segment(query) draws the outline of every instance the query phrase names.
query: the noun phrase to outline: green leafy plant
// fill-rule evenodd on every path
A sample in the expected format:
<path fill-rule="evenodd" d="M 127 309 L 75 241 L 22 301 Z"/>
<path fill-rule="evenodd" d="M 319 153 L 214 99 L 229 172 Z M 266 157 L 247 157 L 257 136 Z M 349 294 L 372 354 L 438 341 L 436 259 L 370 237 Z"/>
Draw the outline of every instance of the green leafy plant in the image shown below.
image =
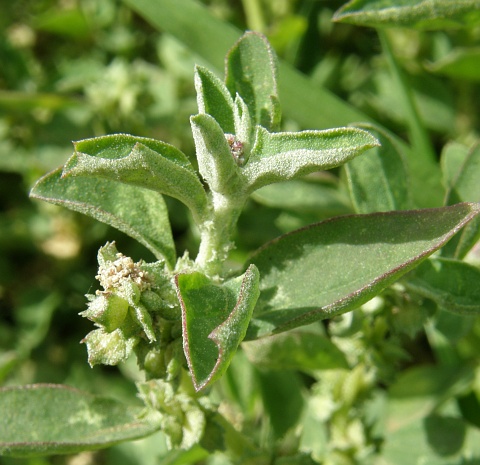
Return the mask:
<path fill-rule="evenodd" d="M 318 383 L 309 402 L 313 403 L 327 391 L 333 396 L 329 421 L 339 428 L 349 409 L 378 378 L 388 379 L 388 362 L 403 357 L 385 343 L 384 374 L 370 373 L 363 361 L 349 374 L 346 356 L 324 336 L 319 320 L 331 320 L 331 333 L 339 340 L 363 323 L 364 338 L 379 343 L 388 330 L 372 317 L 380 305 L 391 310 L 400 308 L 405 332 L 415 333 L 424 321 L 412 302 L 425 298 L 454 315 L 479 314 L 478 269 L 462 260 L 478 239 L 478 195 L 469 168 L 477 163 L 478 146 L 473 148 L 451 178 L 444 207 L 414 210 L 427 195 L 408 185 L 409 174 L 401 142 L 385 129 L 371 122 L 327 130 L 281 131 L 277 58 L 264 36 L 250 31 L 241 37 L 227 54 L 225 80 L 201 65 L 195 68 L 198 113 L 190 119 L 197 159 L 193 164 L 182 151 L 166 143 L 147 138 L 118 134 L 77 141 L 66 165 L 39 179 L 30 196 L 86 214 L 123 232 L 144 245 L 157 258 L 155 262 L 136 261 L 118 251 L 114 243 L 108 243 L 98 251 L 98 280 L 102 289 L 88 295 L 87 309 L 81 313 L 97 327 L 84 337 L 89 365 L 116 365 L 134 356 L 146 379 L 136 383 L 143 406 L 124 408 L 120 402 L 101 398 L 60 385 L 38 385 L 0 390 L 0 454 L 15 456 L 47 455 L 107 447 L 119 442 L 147 436 L 161 429 L 171 449 L 225 451 L 235 463 L 316 463 L 323 458 L 306 432 L 299 447 L 273 454 L 234 427 L 225 414 L 220 413 L 212 389 L 232 370 L 242 340 L 245 354 L 255 365 L 271 370 L 275 367 L 311 372 L 323 367 L 336 367 Z M 240 217 L 250 197 L 274 200 L 279 183 L 307 190 L 306 175 L 343 166 L 356 214 L 334 217 L 290 232 L 265 244 L 235 267 L 229 259 Z M 300 405 L 297 378 L 283 372 L 265 371 L 263 386 L 275 384 L 279 399 L 264 398 L 276 438 L 281 438 L 296 421 L 296 410 L 278 412 L 282 394 Z M 164 195 L 178 200 L 187 207 L 200 244 L 196 256 L 177 255 Z M 416 148 L 429 148 L 425 138 L 412 124 L 411 133 Z M 350 2 L 336 15 L 339 20 L 347 19 L 356 2 Z M 348 322 L 347 316 L 361 306 L 363 322 Z M 338 409 L 333 408 L 340 390 L 352 385 Z M 442 385 L 444 373 L 431 372 L 431 386 Z M 427 150 L 424 160 L 416 161 L 424 172 L 432 163 Z M 397 401 L 393 408 L 402 409 L 402 386 L 399 382 Z M 306 424 L 317 425 L 322 419 L 306 413 Z M 437 190 L 440 173 L 436 167 L 431 185 Z M 431 414 L 429 428 L 434 431 L 435 413 Z M 463 10 L 453 16 L 456 21 L 464 18 Z M 370 344 L 368 356 L 379 357 Z M 388 21 L 388 16 L 377 14 L 378 21 Z M 411 383 L 422 384 L 413 372 Z M 452 379 L 464 379 L 462 374 L 452 374 Z M 344 350 L 352 358 L 356 350 Z M 420 10 L 420 20 L 429 20 Z M 439 336 L 432 327 L 431 338 Z"/>

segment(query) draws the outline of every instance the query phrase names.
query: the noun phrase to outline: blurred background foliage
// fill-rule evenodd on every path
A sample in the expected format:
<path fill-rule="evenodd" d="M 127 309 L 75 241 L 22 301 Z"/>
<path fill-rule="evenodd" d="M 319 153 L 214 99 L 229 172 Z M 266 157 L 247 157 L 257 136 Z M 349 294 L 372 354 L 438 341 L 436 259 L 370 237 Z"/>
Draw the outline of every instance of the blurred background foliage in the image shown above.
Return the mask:
<path fill-rule="evenodd" d="M 71 141 L 118 132 L 161 139 L 179 147 L 194 161 L 193 144 L 188 119 L 196 110 L 192 66 L 203 61 L 172 36 L 158 31 L 119 0 L 20 0 L 2 3 L 0 46 L 0 384 L 9 385 L 43 382 L 68 384 L 93 392 L 135 402 L 134 380 L 139 376 L 135 366 L 89 369 L 85 349 L 79 342 L 91 329 L 90 323 L 76 315 L 85 308 L 84 294 L 96 289 L 96 252 L 106 241 L 116 240 L 119 250 L 135 259 L 153 260 L 147 250 L 115 230 L 80 215 L 47 204 L 28 200 L 28 191 L 38 177 L 64 163 L 72 151 Z M 397 381 L 404 371 L 439 360 L 432 339 L 441 337 L 458 346 L 458 356 L 473 363 L 477 389 L 461 390 L 448 385 L 465 411 L 474 412 L 470 421 L 480 426 L 478 351 L 480 344 L 480 321 L 440 315 L 443 334 L 424 325 L 434 310 L 431 302 L 397 302 L 388 292 L 376 302 L 315 329 L 328 336 L 327 359 L 319 364 L 327 370 L 320 376 L 304 359 L 291 366 L 291 371 L 252 368 L 247 356 L 260 368 L 265 361 L 257 360 L 254 350 L 239 354 L 217 391 L 232 401 L 225 408 L 230 419 L 249 420 L 251 431 L 260 442 L 283 437 L 283 448 L 292 447 L 293 435 L 285 436 L 306 406 L 300 448 L 323 459 L 328 442 L 330 464 L 359 463 L 374 454 L 383 441 L 385 393 L 382 387 Z M 333 14 L 344 2 L 332 0 L 203 0 L 212 15 L 243 30 L 250 29 L 265 33 L 280 57 L 307 75 L 313 84 L 329 90 L 398 135 L 406 136 L 405 118 L 376 30 L 331 22 Z M 406 29 L 387 30 L 396 57 L 411 84 L 424 123 L 438 155 L 446 144 L 462 157 L 479 136 L 480 69 L 478 65 L 480 32 L 478 28 L 429 32 Z M 321 219 L 354 211 L 340 170 L 260 191 L 248 205 L 241 219 L 232 266 L 242 262 L 251 250 L 282 233 Z M 166 450 L 157 436 L 146 440 L 80 456 L 22 460 L 0 458 L 4 464 L 93 463 L 154 464 Z M 181 204 L 167 198 L 179 253 L 186 249 L 195 254 L 198 239 Z M 200 463 L 206 456 L 201 449 L 169 455 L 164 464 Z M 303 128 L 288 116 L 283 122 L 285 130 Z M 408 370 L 413 385 L 423 386 L 420 378 Z M 277 411 L 287 398 L 292 411 Z M 208 463 L 223 463 L 220 458 L 210 457 Z M 269 428 L 259 418 L 269 416 Z M 398 307 L 412 309 L 396 315 Z M 445 370 L 431 374 L 435 381 Z"/>

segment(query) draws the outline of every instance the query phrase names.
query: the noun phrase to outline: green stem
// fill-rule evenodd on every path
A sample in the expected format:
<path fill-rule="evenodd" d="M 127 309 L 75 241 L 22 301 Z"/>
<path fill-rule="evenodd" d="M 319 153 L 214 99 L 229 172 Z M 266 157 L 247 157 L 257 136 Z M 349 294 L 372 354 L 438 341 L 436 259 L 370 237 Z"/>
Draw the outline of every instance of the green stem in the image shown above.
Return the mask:
<path fill-rule="evenodd" d="M 235 230 L 238 219 L 245 201 L 243 197 L 236 199 L 213 191 L 211 192 L 212 210 L 211 218 L 203 222 L 200 228 L 201 238 L 199 252 L 196 259 L 196 263 L 205 273 L 208 277 L 222 277 L 224 270 L 224 264 L 233 245 L 231 239 Z"/>
<path fill-rule="evenodd" d="M 243 7 L 245 12 L 248 28 L 255 31 L 264 32 L 265 28 L 265 23 L 263 14 L 260 2 L 257 0 L 242 0 Z"/>

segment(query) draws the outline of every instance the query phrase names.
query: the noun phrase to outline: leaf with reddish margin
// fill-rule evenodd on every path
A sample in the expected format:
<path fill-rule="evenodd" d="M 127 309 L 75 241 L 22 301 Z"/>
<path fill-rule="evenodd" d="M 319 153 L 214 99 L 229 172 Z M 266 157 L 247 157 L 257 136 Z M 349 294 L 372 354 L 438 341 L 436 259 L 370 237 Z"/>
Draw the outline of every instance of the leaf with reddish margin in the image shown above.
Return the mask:
<path fill-rule="evenodd" d="M 51 455 L 56 454 L 73 454 L 81 451 L 105 448 L 120 442 L 145 437 L 160 429 L 160 415 L 154 411 L 145 415 L 145 409 L 125 405 L 115 400 L 102 398 L 64 385 L 38 384 L 32 385 L 0 388 L 0 455 L 22 457 Z"/>
<path fill-rule="evenodd" d="M 249 262 L 256 265 L 261 275 L 260 294 L 256 309 L 245 339 L 255 339 L 262 336 L 279 332 L 344 313 L 363 304 L 402 276 L 443 245 L 466 224 L 480 213 L 480 204 L 464 203 L 449 207 L 337 217 L 284 235 L 270 242 L 256 252 Z"/>
<path fill-rule="evenodd" d="M 199 272 L 185 273 L 179 274 L 174 278 L 182 311 L 183 340 L 185 353 L 195 389 L 199 391 L 217 380 L 226 370 L 238 346 L 244 337 L 259 294 L 259 274 L 255 266 L 251 265 L 243 275 L 226 282 L 220 285 L 215 283 L 203 274 Z"/>

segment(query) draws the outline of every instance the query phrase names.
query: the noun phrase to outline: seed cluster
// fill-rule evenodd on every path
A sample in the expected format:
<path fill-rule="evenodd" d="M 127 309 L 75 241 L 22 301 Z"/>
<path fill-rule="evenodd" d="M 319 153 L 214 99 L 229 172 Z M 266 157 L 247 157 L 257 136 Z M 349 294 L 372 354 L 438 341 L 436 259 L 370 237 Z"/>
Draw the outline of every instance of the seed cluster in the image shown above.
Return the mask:
<path fill-rule="evenodd" d="M 143 291 L 150 288 L 151 282 L 147 273 L 141 270 L 140 263 L 134 263 L 132 259 L 123 255 L 121 252 L 116 254 L 117 259 L 109 264 L 108 266 L 100 266 L 98 275 L 96 277 L 104 289 L 106 290 L 118 288 L 123 282 L 128 281 L 133 282 Z"/>

